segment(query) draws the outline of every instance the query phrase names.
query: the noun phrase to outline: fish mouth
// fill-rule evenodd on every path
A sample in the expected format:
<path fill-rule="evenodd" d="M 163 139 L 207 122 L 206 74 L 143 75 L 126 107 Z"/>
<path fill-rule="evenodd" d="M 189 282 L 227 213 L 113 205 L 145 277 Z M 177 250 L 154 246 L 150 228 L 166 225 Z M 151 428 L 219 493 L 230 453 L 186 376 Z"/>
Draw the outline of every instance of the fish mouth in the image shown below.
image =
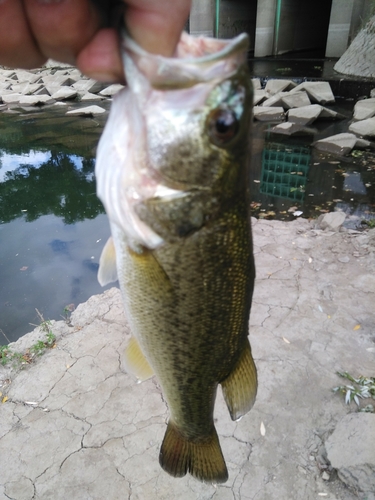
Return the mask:
<path fill-rule="evenodd" d="M 188 88 L 199 83 L 226 79 L 238 71 L 239 66 L 245 63 L 249 44 L 249 36 L 245 33 L 241 34 L 234 38 L 229 40 L 218 39 L 200 36 L 196 37 L 183 32 L 176 48 L 174 56 L 168 57 L 149 53 L 143 49 L 124 31 L 122 38 L 122 46 L 124 65 L 128 68 L 133 64 L 146 78 L 152 87 L 156 89 L 177 89 Z M 127 75 L 130 87 L 132 83 L 132 72 L 128 70 Z"/>

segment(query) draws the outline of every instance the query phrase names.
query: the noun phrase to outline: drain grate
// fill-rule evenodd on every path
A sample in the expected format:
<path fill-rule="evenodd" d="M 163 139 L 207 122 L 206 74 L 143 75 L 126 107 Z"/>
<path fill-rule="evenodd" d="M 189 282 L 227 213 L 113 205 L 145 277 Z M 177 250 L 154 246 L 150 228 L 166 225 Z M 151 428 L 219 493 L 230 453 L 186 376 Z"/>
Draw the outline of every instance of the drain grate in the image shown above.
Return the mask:
<path fill-rule="evenodd" d="M 261 183 L 260 188 L 261 193 L 273 196 L 285 198 L 301 202 L 304 198 L 308 172 L 310 167 L 311 154 L 309 149 L 305 147 L 288 145 L 275 143 L 268 143 L 263 151 Z"/>

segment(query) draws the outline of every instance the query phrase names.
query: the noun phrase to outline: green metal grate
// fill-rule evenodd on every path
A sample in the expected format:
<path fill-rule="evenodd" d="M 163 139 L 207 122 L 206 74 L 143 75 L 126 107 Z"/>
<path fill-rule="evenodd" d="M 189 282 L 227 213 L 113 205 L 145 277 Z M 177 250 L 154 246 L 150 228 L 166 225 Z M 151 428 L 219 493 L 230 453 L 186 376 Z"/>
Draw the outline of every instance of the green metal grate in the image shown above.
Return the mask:
<path fill-rule="evenodd" d="M 301 201 L 304 199 L 307 176 L 309 170 L 311 157 L 310 150 L 304 147 L 273 143 L 268 143 L 263 151 L 261 180 L 260 191 L 264 194 L 285 198 L 297 201 Z"/>

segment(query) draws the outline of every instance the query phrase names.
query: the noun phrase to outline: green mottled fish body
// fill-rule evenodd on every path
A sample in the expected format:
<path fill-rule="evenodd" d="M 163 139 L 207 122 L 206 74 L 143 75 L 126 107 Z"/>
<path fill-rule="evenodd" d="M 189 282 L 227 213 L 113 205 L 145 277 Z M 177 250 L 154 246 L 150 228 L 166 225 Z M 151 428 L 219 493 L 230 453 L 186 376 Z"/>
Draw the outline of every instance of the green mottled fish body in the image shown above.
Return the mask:
<path fill-rule="evenodd" d="M 142 380 L 156 374 L 169 408 L 170 418 L 160 454 L 160 462 L 164 470 L 177 477 L 189 472 L 197 479 L 208 482 L 224 482 L 228 474 L 214 425 L 213 414 L 217 388 L 220 383 L 232 418 L 236 421 L 252 407 L 256 396 L 257 378 L 248 338 L 248 322 L 255 275 L 250 224 L 247 174 L 249 154 L 248 144 L 251 115 L 252 89 L 246 66 L 246 36 L 231 41 L 196 39 L 183 35 L 179 48 L 179 57 L 167 59 L 145 53 L 128 38 L 125 42 L 125 67 L 130 89 L 120 94 L 115 102 L 99 147 L 97 166 L 98 192 L 109 215 L 113 239 L 106 245 L 100 264 L 99 281 L 103 284 L 118 277 L 133 337 L 125 354 L 128 371 Z"/>

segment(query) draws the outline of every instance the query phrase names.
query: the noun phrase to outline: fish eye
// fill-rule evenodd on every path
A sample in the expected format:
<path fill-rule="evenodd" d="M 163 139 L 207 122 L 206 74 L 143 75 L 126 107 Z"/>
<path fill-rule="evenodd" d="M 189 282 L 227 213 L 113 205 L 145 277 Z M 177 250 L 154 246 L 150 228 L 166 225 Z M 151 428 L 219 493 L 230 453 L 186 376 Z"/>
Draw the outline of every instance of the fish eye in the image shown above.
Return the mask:
<path fill-rule="evenodd" d="M 232 111 L 225 109 L 217 109 L 210 113 L 208 120 L 208 132 L 212 142 L 216 145 L 220 146 L 224 145 L 229 142 L 235 137 L 237 133 L 239 128 L 239 124 L 237 119 L 235 115 Z"/>

